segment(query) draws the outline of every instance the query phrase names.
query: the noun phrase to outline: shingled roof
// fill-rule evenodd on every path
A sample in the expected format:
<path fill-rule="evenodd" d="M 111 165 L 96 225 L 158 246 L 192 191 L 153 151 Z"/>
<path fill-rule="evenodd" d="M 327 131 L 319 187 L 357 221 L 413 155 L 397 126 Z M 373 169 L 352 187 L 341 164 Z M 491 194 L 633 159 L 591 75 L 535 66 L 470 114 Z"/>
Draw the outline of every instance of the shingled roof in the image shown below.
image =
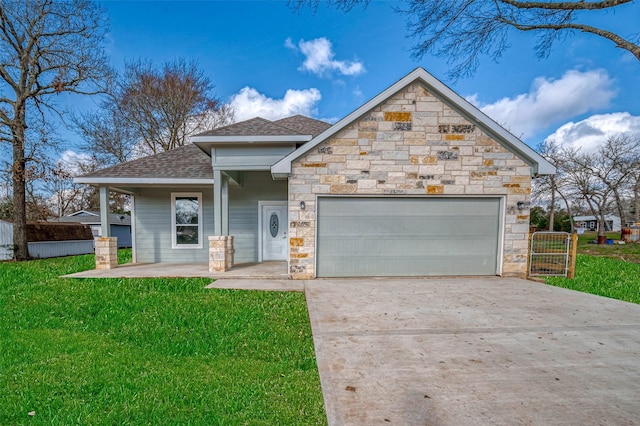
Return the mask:
<path fill-rule="evenodd" d="M 331 127 L 331 124 L 304 116 L 300 114 L 274 121 L 276 123 L 280 125 L 296 131 L 301 134 L 309 134 L 315 137 L 330 127 Z"/>
<path fill-rule="evenodd" d="M 175 149 L 99 170 L 80 176 L 80 178 L 148 178 L 195 179 L 213 179 L 213 175 L 210 157 L 192 143 Z"/>
<path fill-rule="evenodd" d="M 196 183 L 195 181 L 213 180 L 213 173 L 210 157 L 193 143 L 175 149 L 99 170 L 77 177 L 77 182 L 84 183 L 143 183 L 147 180 L 165 180 L 174 183 Z M 300 115 L 297 115 L 273 121 L 258 117 L 201 133 L 195 136 L 235 137 L 264 136 L 273 137 L 299 135 L 309 135 L 316 136 L 331 126 L 327 123 Z"/>
<path fill-rule="evenodd" d="M 279 120 L 273 121 L 258 117 L 219 128 L 197 134 L 198 137 L 205 136 L 285 136 L 294 134 L 297 135 L 310 135 L 315 136 L 330 127 L 330 124 L 300 115 L 284 118 Z"/>

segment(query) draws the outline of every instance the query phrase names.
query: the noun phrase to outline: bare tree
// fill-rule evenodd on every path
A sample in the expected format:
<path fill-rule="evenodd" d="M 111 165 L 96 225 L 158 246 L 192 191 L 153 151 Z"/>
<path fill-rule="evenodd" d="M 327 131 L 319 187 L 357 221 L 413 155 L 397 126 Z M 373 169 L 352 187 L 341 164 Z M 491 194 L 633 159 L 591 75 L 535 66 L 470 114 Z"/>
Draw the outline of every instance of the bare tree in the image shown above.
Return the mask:
<path fill-rule="evenodd" d="M 565 147 L 562 151 L 564 159 L 564 168 L 577 196 L 586 203 L 591 213 L 596 219 L 598 223 L 598 232 L 599 242 L 604 237 L 606 228 L 605 225 L 605 215 L 612 205 L 612 192 L 610 187 L 605 184 L 593 171 L 597 167 L 596 157 L 583 152 L 578 148 Z"/>
<path fill-rule="evenodd" d="M 632 187 L 632 191 L 633 195 L 632 197 L 631 212 L 632 222 L 636 224 L 640 224 L 640 166 L 634 171 L 632 179 L 634 183 Z"/>
<path fill-rule="evenodd" d="M 640 60 L 639 34 L 628 37 L 613 30 L 604 28 L 596 23 L 602 12 L 618 10 L 627 15 L 637 10 L 638 4 L 632 0 L 583 0 L 567 1 L 549 0 L 539 1 L 516 0 L 405 0 L 406 6 L 397 9 L 407 16 L 407 29 L 412 36 L 420 40 L 413 50 L 414 57 L 420 58 L 428 52 L 447 59 L 454 65 L 449 73 L 454 78 L 472 74 L 477 69 L 480 55 L 488 55 L 496 61 L 508 47 L 508 36 L 510 31 L 534 32 L 539 35 L 535 50 L 539 57 L 546 57 L 555 41 L 573 33 L 591 34 L 609 41 L 618 48 L 627 50 Z M 360 4 L 366 6 L 371 0 L 327 0 L 331 4 L 347 11 Z M 288 0 L 295 9 L 305 6 L 318 7 L 320 0 Z"/>
<path fill-rule="evenodd" d="M 126 125 L 126 120 L 111 98 L 104 101 L 99 111 L 92 111 L 73 118 L 76 131 L 83 139 L 83 150 L 90 153 L 103 165 L 111 165 L 125 162 L 131 160 L 134 152 L 134 147 L 138 139 L 131 126 Z"/>
<path fill-rule="evenodd" d="M 560 154 L 564 162 L 563 166 L 576 192 L 587 204 L 591 212 L 596 218 L 598 222 L 598 236 L 603 238 L 607 229 L 605 217 L 608 212 L 616 211 L 622 222 L 625 222 L 626 214 L 625 198 L 629 199 L 633 186 L 637 183 L 634 181 L 640 162 L 640 142 L 626 134 L 613 137 L 609 137 L 598 149 L 595 153 L 587 153 L 577 148 L 566 147 L 561 150 Z"/>
<path fill-rule="evenodd" d="M 565 169 L 564 169 L 566 158 L 560 145 L 556 140 L 547 140 L 541 144 L 538 149 L 540 154 L 556 168 L 556 174 L 541 176 L 535 179 L 533 187 L 532 196 L 533 200 L 543 200 L 548 201 L 549 231 L 553 231 L 554 229 L 556 202 L 556 197 L 560 197 L 564 204 L 569 217 L 571 230 L 573 231 L 574 227 L 572 211 L 572 188 Z"/>
<path fill-rule="evenodd" d="M 617 211 L 623 225 L 627 220 L 627 211 L 624 198 L 630 198 L 635 175 L 637 175 L 640 167 L 640 141 L 628 135 L 621 135 L 608 138 L 605 144 L 598 149 L 596 166 L 592 171 L 605 185 L 609 187 L 614 197 Z"/>
<path fill-rule="evenodd" d="M 114 95 L 117 115 L 124 119 L 132 134 L 136 136 L 142 152 L 149 154 L 167 151 L 186 144 L 190 135 L 198 131 L 207 130 L 205 126 L 230 124 L 233 120 L 233 111 L 210 94 L 213 87 L 211 81 L 193 62 L 187 63 L 182 58 L 173 62 L 165 63 L 160 70 L 154 68 L 151 63 L 139 61 L 127 65 L 124 77 Z"/>
<path fill-rule="evenodd" d="M 28 180 L 28 163 L 34 159 L 25 156 L 26 132 L 33 114 L 43 116 L 46 109 L 57 111 L 51 95 L 67 92 L 82 94 L 92 94 L 104 91 L 103 81 L 110 75 L 108 63 L 101 46 L 106 30 L 103 14 L 97 4 L 87 0 L 73 0 L 65 1 L 43 0 L 20 1 L 0 0 L 0 141 L 9 143 L 12 147 L 12 184 L 15 257 L 19 260 L 28 258 L 26 235 L 26 188 Z"/>
<path fill-rule="evenodd" d="M 54 199 L 49 202 L 55 212 L 57 217 L 61 217 L 66 214 L 71 213 L 77 200 L 82 193 L 82 185 L 73 183 L 73 173 L 64 163 L 58 162 L 55 167 L 51 168 L 45 178 L 45 187 Z"/>

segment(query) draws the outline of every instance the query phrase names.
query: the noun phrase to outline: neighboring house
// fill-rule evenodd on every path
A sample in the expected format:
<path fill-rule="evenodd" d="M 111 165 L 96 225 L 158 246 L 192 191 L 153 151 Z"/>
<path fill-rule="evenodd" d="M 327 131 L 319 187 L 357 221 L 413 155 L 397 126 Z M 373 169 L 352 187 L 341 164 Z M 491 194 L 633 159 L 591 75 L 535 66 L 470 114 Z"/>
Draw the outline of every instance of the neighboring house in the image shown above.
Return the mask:
<path fill-rule="evenodd" d="M 0 260 L 8 260 L 13 258 L 13 224 L 4 220 L 0 220 Z"/>
<path fill-rule="evenodd" d="M 532 176 L 554 174 L 554 167 L 533 150 L 420 67 L 332 126 L 300 115 L 273 121 L 256 118 L 196 135 L 190 145 L 77 177 L 74 181 L 100 187 L 101 209 L 107 209 L 109 190 L 133 195 L 133 251 L 135 262 L 209 262 L 208 236 L 233 236 L 235 263 L 287 260 L 289 273 L 294 280 L 321 277 L 380 276 L 498 275 L 525 276 L 529 225 L 529 204 Z"/>
<path fill-rule="evenodd" d="M 592 215 L 588 216 L 575 216 L 573 219 L 575 228 L 580 228 L 585 230 L 594 231 L 598 231 L 598 221 L 596 217 Z M 621 231 L 621 221 L 619 217 L 612 215 L 605 215 L 605 231 L 613 231 L 611 232 Z"/>
<path fill-rule="evenodd" d="M 47 258 L 94 253 L 94 244 L 92 235 L 89 227 L 78 223 L 27 222 L 26 226 L 28 250 L 29 256 L 35 258 Z M 0 220 L 0 260 L 8 260 L 13 258 L 13 223 Z"/>
<path fill-rule="evenodd" d="M 110 231 L 110 235 L 118 238 L 118 247 L 123 248 L 131 247 L 131 216 L 124 214 L 109 213 Z M 102 236 L 100 212 L 81 210 L 66 216 L 48 219 L 51 222 L 72 222 L 79 223 L 90 226 L 94 237 Z"/>

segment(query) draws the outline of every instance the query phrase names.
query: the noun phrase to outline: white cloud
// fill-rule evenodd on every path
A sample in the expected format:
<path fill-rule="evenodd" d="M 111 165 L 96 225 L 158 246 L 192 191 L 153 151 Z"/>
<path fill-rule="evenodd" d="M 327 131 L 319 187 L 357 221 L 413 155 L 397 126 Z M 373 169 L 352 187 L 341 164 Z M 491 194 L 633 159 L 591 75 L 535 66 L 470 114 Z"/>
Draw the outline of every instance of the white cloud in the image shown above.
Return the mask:
<path fill-rule="evenodd" d="M 593 115 L 583 120 L 576 122 L 569 122 L 563 125 L 545 139 L 548 140 L 554 140 L 564 145 L 578 147 L 587 152 L 593 152 L 610 137 L 624 134 L 634 136 L 640 138 L 640 116 L 634 116 L 627 112 L 618 112 L 616 113 Z"/>
<path fill-rule="evenodd" d="M 512 98 L 503 98 L 494 103 L 483 105 L 479 103 L 477 95 L 468 96 L 467 100 L 474 104 L 493 119 L 510 130 L 516 136 L 527 138 L 552 125 L 596 109 L 607 107 L 610 101 L 616 94 L 612 86 L 612 82 L 605 70 L 594 70 L 583 72 L 575 70 L 569 70 L 559 79 L 554 80 L 542 77 L 536 78 L 529 93 L 520 94 Z"/>
<path fill-rule="evenodd" d="M 360 62 L 356 60 L 352 61 L 334 60 L 335 55 L 332 44 L 325 36 L 308 41 L 300 40 L 296 46 L 289 37 L 285 42 L 285 46 L 290 49 L 302 52 L 306 58 L 300 68 L 300 70 L 308 71 L 319 76 L 322 76 L 335 71 L 342 75 L 353 76 L 361 74 L 365 71 L 364 65 Z"/>
<path fill-rule="evenodd" d="M 91 162 L 91 156 L 87 154 L 83 153 L 79 153 L 72 150 L 65 150 L 61 155 L 58 161 L 58 163 L 74 176 L 82 174 L 81 165 Z"/>
<path fill-rule="evenodd" d="M 232 96 L 230 102 L 235 112 L 235 117 L 236 121 L 241 121 L 259 116 L 266 119 L 273 120 L 297 114 L 301 114 L 307 116 L 315 115 L 317 112 L 315 107 L 321 98 L 321 94 L 319 90 L 315 88 L 300 90 L 288 89 L 282 99 L 276 99 L 270 98 L 260 93 L 255 88 L 245 87 L 236 94 Z"/>

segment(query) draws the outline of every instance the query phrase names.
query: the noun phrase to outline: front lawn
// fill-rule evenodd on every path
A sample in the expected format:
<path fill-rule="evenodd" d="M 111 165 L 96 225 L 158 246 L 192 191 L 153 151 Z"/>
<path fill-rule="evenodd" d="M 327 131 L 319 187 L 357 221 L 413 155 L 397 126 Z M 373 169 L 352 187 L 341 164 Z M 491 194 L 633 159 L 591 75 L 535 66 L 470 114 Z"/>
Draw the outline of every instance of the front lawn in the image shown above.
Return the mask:
<path fill-rule="evenodd" d="M 597 238 L 597 233 L 593 232 L 587 232 L 579 236 L 577 249 L 579 254 L 585 254 L 602 257 L 607 257 L 640 264 L 640 243 L 620 244 L 590 244 L 589 242 Z M 619 240 L 621 235 L 620 232 L 605 233 L 608 239 Z"/>
<path fill-rule="evenodd" d="M 547 277 L 546 282 L 552 285 L 635 303 L 640 303 L 640 264 L 628 262 L 610 257 L 603 256 L 583 255 L 579 254 L 577 258 L 575 279 L 567 279 L 563 277 Z"/>
<path fill-rule="evenodd" d="M 217 425 L 326 424 L 324 409 L 304 295 L 299 293 L 254 292 L 204 289 L 208 279 L 60 279 L 59 275 L 93 268 L 93 255 L 16 263 L 0 262 L 0 424 L 70 425 L 75 424 L 170 424 Z"/>
<path fill-rule="evenodd" d="M 603 296 L 635 303 L 640 303 L 640 244 L 636 243 L 626 244 L 601 245 L 588 243 L 596 238 L 596 232 L 590 232 L 579 236 L 577 249 L 578 253 L 576 265 L 576 277 L 572 280 L 561 277 L 547 277 L 546 282 L 552 285 Z M 607 238 L 616 240 L 620 238 L 620 232 L 607 233 Z"/>

